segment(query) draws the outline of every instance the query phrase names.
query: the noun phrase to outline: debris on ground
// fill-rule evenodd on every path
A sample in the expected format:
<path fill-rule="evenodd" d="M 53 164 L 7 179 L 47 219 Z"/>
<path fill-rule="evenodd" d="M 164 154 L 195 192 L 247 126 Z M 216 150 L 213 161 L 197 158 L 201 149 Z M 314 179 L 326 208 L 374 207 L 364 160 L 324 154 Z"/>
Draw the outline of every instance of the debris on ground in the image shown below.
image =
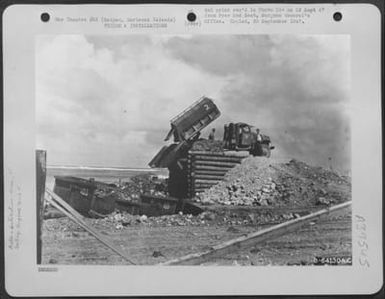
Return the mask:
<path fill-rule="evenodd" d="M 239 233 L 240 231 L 232 226 L 231 226 L 226 230 L 229 232 L 235 233 Z"/>
<path fill-rule="evenodd" d="M 48 263 L 51 264 L 56 264 L 59 262 L 55 259 L 51 258 L 52 259 L 49 259 Z"/>
<path fill-rule="evenodd" d="M 110 184 L 115 188 L 116 198 L 118 199 L 131 201 L 135 201 L 139 199 L 140 195 L 144 193 L 159 196 L 167 196 L 167 179 L 162 178 L 149 174 L 140 174 L 127 179 L 126 178 L 124 182 L 120 182 L 115 184 Z M 99 185 L 98 192 L 103 193 L 109 192 L 109 187 L 105 185 L 100 187 Z M 117 191 L 116 186 L 118 189 Z"/>
<path fill-rule="evenodd" d="M 318 197 L 320 198 L 317 198 L 316 204 L 319 205 L 323 205 L 328 206 L 332 204 L 333 202 L 334 204 L 334 200 L 333 199 L 322 197 Z"/>
<path fill-rule="evenodd" d="M 219 226 L 230 227 L 236 231 L 236 226 L 250 226 L 254 227 L 259 225 L 274 224 L 280 223 L 300 217 L 298 213 L 282 211 L 260 211 L 256 209 L 253 211 L 244 211 L 222 210 L 219 209 L 214 211 L 205 211 L 198 215 L 186 214 L 180 213 L 176 214 L 150 217 L 146 215 L 133 215 L 126 212 L 117 211 L 103 218 L 94 219 L 90 218 L 84 219 L 88 224 L 96 228 L 102 232 L 105 230 L 118 232 L 133 227 L 141 226 L 150 227 L 196 227 L 200 226 L 209 227 L 215 227 Z M 83 232 L 83 229 L 66 217 L 57 219 L 50 219 L 45 221 L 45 229 L 50 232 L 52 231 L 61 232 Z"/>
<path fill-rule="evenodd" d="M 248 157 L 239 165 L 230 170 L 225 176 L 224 181 L 220 182 L 216 185 L 198 195 L 194 200 L 203 204 L 212 204 L 216 203 L 226 205 L 259 206 L 273 206 L 298 205 L 308 204 L 313 205 L 328 205 L 332 203 L 345 201 L 351 199 L 351 186 L 349 178 L 341 176 L 334 172 L 325 169 L 321 167 L 310 166 L 303 162 L 296 160 L 291 160 L 287 163 L 277 162 L 272 159 L 260 157 Z"/>
<path fill-rule="evenodd" d="M 161 253 L 163 252 L 158 251 L 154 251 L 152 255 L 152 256 L 156 258 L 161 257 L 166 257 Z"/>

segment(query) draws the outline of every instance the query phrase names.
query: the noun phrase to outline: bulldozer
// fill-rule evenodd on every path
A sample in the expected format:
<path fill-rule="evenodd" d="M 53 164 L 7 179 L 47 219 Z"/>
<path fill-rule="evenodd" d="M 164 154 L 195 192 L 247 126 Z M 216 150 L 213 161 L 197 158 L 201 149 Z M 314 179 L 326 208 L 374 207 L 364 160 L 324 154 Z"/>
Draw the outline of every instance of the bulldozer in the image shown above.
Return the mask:
<path fill-rule="evenodd" d="M 224 126 L 224 135 L 223 139 L 224 145 L 224 149 L 240 151 L 248 151 L 254 156 L 262 156 L 271 157 L 271 150 L 275 148 L 274 146 L 271 146 L 271 141 L 269 136 L 260 133 L 258 128 L 249 125 L 245 123 L 229 123 Z"/>

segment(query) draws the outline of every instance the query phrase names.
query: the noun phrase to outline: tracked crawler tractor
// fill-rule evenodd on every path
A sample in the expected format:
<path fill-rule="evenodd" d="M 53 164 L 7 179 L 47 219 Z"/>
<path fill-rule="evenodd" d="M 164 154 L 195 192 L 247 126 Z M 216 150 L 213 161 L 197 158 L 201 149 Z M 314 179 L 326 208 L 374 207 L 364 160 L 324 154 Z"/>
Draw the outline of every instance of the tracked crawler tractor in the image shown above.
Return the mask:
<path fill-rule="evenodd" d="M 269 136 L 265 135 L 259 133 L 259 129 L 253 126 L 243 123 L 230 123 L 225 125 L 224 132 L 224 148 L 229 150 L 244 151 L 248 151 L 254 156 L 263 156 L 270 157 L 272 148 L 273 150 L 275 146 L 271 146 L 271 141 Z"/>

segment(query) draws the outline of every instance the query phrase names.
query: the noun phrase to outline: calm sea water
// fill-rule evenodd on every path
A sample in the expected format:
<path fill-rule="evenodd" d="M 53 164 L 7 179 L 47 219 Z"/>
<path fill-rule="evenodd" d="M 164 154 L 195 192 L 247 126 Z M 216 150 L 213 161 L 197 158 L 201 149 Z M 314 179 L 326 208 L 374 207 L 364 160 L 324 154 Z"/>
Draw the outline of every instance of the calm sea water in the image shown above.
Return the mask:
<path fill-rule="evenodd" d="M 74 167 L 48 166 L 47 169 L 46 186 L 51 189 L 53 188 L 54 184 L 54 176 L 72 176 L 86 179 L 93 178 L 98 181 L 109 183 L 115 183 L 120 180 L 124 182 L 126 180 L 133 176 L 140 174 L 150 174 L 168 177 L 168 169 L 157 169 L 145 168 L 141 169 L 125 168 L 107 168 L 85 167 Z"/>

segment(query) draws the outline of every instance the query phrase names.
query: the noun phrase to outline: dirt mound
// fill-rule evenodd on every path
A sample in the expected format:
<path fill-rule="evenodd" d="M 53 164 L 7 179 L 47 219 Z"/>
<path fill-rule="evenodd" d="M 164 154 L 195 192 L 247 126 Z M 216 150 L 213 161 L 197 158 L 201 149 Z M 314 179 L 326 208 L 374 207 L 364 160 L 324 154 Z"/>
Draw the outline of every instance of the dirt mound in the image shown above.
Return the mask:
<path fill-rule="evenodd" d="M 200 139 L 193 143 L 193 144 L 191 148 L 192 151 L 202 151 L 219 152 L 223 152 L 223 142 L 218 140 L 212 140 Z"/>
<path fill-rule="evenodd" d="M 349 178 L 340 176 L 336 173 L 323 168 L 310 166 L 303 162 L 292 160 L 287 163 L 278 162 L 268 158 L 260 157 L 250 157 L 243 160 L 242 164 L 234 168 L 227 173 L 223 181 L 197 196 L 196 200 L 204 204 L 209 204 L 218 203 L 228 205 L 262 206 L 311 205 L 327 205 L 344 201 L 351 199 L 351 186 Z"/>

